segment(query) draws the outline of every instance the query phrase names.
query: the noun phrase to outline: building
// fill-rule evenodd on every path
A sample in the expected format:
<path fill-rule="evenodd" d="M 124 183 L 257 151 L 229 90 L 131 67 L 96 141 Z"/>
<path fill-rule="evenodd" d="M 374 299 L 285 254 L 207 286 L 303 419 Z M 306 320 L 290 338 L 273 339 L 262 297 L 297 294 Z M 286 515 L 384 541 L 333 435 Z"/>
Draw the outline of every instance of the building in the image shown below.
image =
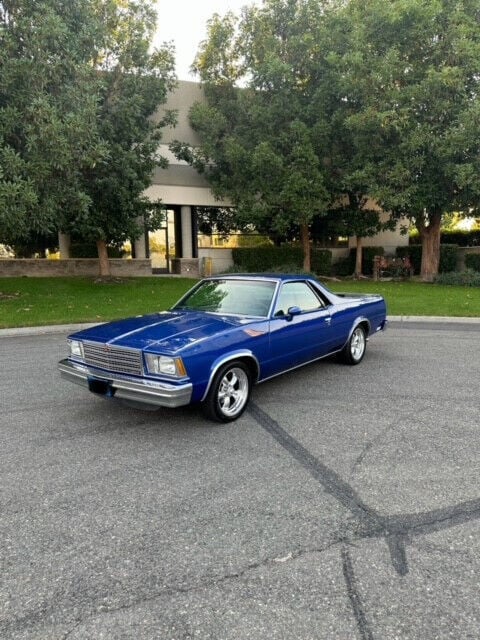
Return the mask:
<path fill-rule="evenodd" d="M 157 114 L 161 118 L 165 110 L 175 110 L 177 114 L 177 126 L 164 129 L 160 152 L 169 162 L 169 167 L 165 169 L 157 168 L 153 177 L 153 183 L 146 191 L 146 195 L 155 201 L 160 199 L 166 208 L 166 217 L 164 226 L 153 234 L 144 234 L 134 244 L 134 257 L 139 258 L 151 257 L 153 272 L 176 273 L 186 275 L 196 275 L 203 273 L 205 263 L 215 272 L 222 272 L 232 264 L 230 250 L 210 247 L 199 247 L 195 207 L 208 207 L 229 206 L 230 202 L 216 200 L 211 191 L 205 178 L 185 162 L 178 160 L 169 149 L 169 144 L 176 139 L 194 146 L 200 143 L 197 135 L 190 126 L 188 116 L 191 106 L 196 102 L 205 100 L 200 83 L 180 80 L 176 89 L 170 94 L 167 102 Z M 382 233 L 365 241 L 363 244 L 383 246 L 387 252 L 394 251 L 396 246 L 408 244 L 408 237 L 396 231 Z M 60 249 L 62 257 L 68 257 L 68 237 L 60 236 Z M 334 259 L 349 251 L 344 249 L 335 251 Z M 351 238 L 349 246 L 355 246 L 355 238 Z"/>

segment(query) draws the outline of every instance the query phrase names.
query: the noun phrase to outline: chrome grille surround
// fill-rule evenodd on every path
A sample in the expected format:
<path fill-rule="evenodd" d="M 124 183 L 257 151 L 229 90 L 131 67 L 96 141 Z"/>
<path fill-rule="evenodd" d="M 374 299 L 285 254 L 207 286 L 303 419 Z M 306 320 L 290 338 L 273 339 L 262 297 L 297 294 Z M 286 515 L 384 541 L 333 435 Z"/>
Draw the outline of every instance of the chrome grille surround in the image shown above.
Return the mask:
<path fill-rule="evenodd" d="M 130 375 L 143 376 L 143 367 L 142 352 L 136 349 L 132 349 L 99 343 L 85 342 L 83 344 L 85 363 L 90 366 L 97 367 L 109 371 Z"/>

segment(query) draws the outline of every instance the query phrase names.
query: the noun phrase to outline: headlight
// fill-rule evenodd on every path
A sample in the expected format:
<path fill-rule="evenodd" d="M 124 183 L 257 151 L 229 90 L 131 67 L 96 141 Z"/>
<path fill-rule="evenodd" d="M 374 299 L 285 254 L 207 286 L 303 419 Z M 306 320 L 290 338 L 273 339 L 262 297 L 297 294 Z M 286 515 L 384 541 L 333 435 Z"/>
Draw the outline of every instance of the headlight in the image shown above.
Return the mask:
<path fill-rule="evenodd" d="M 165 375 L 181 377 L 186 376 L 186 371 L 181 358 L 175 358 L 152 354 L 145 354 L 147 367 L 149 372 L 156 375 Z"/>
<path fill-rule="evenodd" d="M 84 359 L 83 345 L 82 342 L 74 340 L 69 340 L 70 356 L 74 358 Z"/>

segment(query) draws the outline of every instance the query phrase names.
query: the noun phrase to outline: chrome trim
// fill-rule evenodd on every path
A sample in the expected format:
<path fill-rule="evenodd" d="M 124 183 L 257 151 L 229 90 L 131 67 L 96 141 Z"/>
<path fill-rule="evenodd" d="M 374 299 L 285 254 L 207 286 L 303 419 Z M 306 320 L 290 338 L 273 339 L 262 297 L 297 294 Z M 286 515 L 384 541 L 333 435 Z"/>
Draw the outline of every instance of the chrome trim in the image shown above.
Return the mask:
<path fill-rule="evenodd" d="M 75 363 L 66 358 L 58 362 L 58 368 L 62 377 L 85 388 L 89 389 L 89 378 L 103 382 L 107 382 L 113 391 L 115 398 L 131 400 L 150 406 L 160 406 L 173 408 L 189 404 L 191 400 L 193 386 L 190 382 L 177 385 L 146 379 L 133 380 L 126 377 L 120 378 L 116 375 L 100 374 L 79 363 Z"/>
<path fill-rule="evenodd" d="M 250 351 L 246 350 L 240 350 L 228 354 L 215 363 L 215 365 L 211 372 L 207 385 L 206 389 L 201 399 L 201 403 L 205 400 L 207 396 L 214 378 L 219 368 L 228 362 L 232 361 L 239 358 L 250 358 L 255 362 L 257 370 L 257 376 L 255 380 L 252 380 L 252 384 L 255 384 L 260 378 L 260 364 L 258 360 L 254 354 Z"/>
<path fill-rule="evenodd" d="M 101 369 L 104 371 L 113 372 L 117 374 L 126 375 L 142 376 L 144 373 L 144 368 L 142 352 L 140 349 L 120 346 L 106 342 L 99 342 L 83 340 L 83 359 L 87 366 Z"/>
<path fill-rule="evenodd" d="M 285 369 L 265 378 L 258 379 L 258 384 L 262 383 L 284 374 L 313 363 L 318 361 L 329 357 L 341 352 L 343 349 L 337 349 L 326 354 L 305 362 L 303 362 L 287 369 Z"/>

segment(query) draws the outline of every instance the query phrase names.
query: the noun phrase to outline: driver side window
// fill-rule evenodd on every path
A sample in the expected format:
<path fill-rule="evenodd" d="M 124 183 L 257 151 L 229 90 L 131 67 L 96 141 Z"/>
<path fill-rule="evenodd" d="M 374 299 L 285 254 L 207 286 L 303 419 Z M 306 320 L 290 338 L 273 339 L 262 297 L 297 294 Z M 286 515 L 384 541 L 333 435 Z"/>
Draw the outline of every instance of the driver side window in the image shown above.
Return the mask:
<path fill-rule="evenodd" d="M 302 312 L 313 311 L 322 308 L 324 305 L 307 283 L 299 281 L 297 282 L 288 282 L 283 284 L 278 297 L 274 315 L 279 316 L 287 315 L 289 308 L 293 306 L 299 307 Z"/>

